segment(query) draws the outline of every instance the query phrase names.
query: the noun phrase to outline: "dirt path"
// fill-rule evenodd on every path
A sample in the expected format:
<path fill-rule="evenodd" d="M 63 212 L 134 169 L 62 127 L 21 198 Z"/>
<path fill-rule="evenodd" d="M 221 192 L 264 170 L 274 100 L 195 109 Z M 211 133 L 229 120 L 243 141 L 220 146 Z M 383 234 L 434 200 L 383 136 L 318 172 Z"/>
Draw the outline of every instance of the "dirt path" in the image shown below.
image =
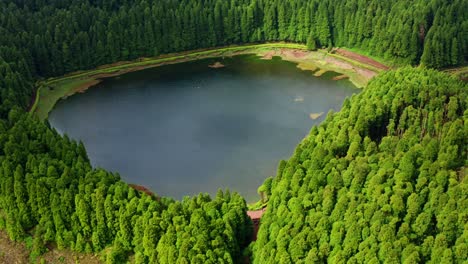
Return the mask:
<path fill-rule="evenodd" d="M 26 249 L 25 242 L 14 242 L 10 240 L 5 230 L 0 230 L 0 263 L 11 264 L 26 264 L 30 263 L 30 250 Z M 43 258 L 47 263 L 84 264 L 97 264 L 101 263 L 98 256 L 96 255 L 79 253 L 68 250 L 61 250 L 53 249 L 43 254 L 43 255 L 38 258 L 38 262 Z"/>
<path fill-rule="evenodd" d="M 1 230 L 0 233 L 0 263 L 9 263 L 16 264 L 29 263 L 29 252 L 25 247 L 24 243 L 19 243 L 11 241 L 5 231 Z"/>
<path fill-rule="evenodd" d="M 144 186 L 135 184 L 128 184 L 129 186 L 130 187 L 136 190 L 144 193 L 152 197 L 158 201 L 160 201 L 161 197 L 156 195 L 149 189 Z"/>
<path fill-rule="evenodd" d="M 360 54 L 350 51 L 339 48 L 334 51 L 338 54 L 357 61 L 366 64 L 371 65 L 375 67 L 383 70 L 387 70 L 390 69 L 389 67 L 385 65 L 370 58 Z"/>
<path fill-rule="evenodd" d="M 253 238 L 254 242 L 257 238 L 257 234 L 260 226 L 260 220 L 263 214 L 265 213 L 266 209 L 267 208 L 263 208 L 259 210 L 253 210 L 247 211 L 247 214 L 251 219 L 254 225 L 254 234 Z"/>

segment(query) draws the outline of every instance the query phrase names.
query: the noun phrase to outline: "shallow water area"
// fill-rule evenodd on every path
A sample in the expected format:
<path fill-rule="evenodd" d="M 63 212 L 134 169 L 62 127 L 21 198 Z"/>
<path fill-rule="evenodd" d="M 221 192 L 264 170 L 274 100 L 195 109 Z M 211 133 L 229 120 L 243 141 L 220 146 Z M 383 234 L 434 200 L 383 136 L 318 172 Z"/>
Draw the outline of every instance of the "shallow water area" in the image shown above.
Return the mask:
<path fill-rule="evenodd" d="M 289 158 L 300 141 L 309 131 L 312 126 L 321 123 L 330 109 L 339 110 L 345 98 L 358 91 L 347 79 L 336 81 L 330 80 L 338 74 L 328 73 L 316 78 L 313 72 L 299 70 L 294 63 L 275 58 L 271 60 L 262 60 L 252 55 L 243 55 L 230 58 L 215 58 L 158 67 L 107 79 L 81 94 L 77 94 L 59 102 L 49 116 L 49 121 L 58 131 L 84 143 L 93 166 L 102 168 L 119 173 L 126 182 L 145 186 L 158 194 L 180 199 L 184 196 L 205 192 L 215 195 L 218 188 L 240 192 L 250 203 L 258 199 L 257 189 L 266 177 L 276 175 L 278 160 Z M 214 68 L 207 67 L 218 62 L 226 67 Z M 316 120 L 310 117 L 323 112 Z"/>

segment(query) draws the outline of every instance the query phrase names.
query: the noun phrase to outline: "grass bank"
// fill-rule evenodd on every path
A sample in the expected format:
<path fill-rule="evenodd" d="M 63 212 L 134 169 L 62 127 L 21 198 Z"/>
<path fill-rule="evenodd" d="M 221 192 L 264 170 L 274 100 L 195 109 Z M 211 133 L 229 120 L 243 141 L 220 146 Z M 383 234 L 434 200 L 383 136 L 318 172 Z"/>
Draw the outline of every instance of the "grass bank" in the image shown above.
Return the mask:
<path fill-rule="evenodd" d="M 444 70 L 446 72 L 455 76 L 464 81 L 468 81 L 468 66 L 459 66 L 461 67 L 457 67 Z"/>
<path fill-rule="evenodd" d="M 184 62 L 208 58 L 239 55 L 244 54 L 256 54 L 260 56 L 264 59 L 270 59 L 274 56 L 279 56 L 283 59 L 297 63 L 300 69 L 313 71 L 317 77 L 327 71 L 333 71 L 341 74 L 352 82 L 358 87 L 362 87 L 366 85 L 369 80 L 382 69 L 362 61 L 339 54 L 329 53 L 323 50 L 311 52 L 306 50 L 306 46 L 301 44 L 285 43 L 267 43 L 265 44 L 260 44 L 233 46 L 191 51 L 169 54 L 151 58 L 143 58 L 133 61 L 128 61 L 105 65 L 92 70 L 82 71 L 71 73 L 61 77 L 51 78 L 37 83 L 36 97 L 30 111 L 36 115 L 42 120 L 47 118 L 48 114 L 59 100 L 67 97 L 79 92 L 83 92 L 90 87 L 97 84 L 104 78 L 116 76 L 130 72 L 164 65 Z"/>

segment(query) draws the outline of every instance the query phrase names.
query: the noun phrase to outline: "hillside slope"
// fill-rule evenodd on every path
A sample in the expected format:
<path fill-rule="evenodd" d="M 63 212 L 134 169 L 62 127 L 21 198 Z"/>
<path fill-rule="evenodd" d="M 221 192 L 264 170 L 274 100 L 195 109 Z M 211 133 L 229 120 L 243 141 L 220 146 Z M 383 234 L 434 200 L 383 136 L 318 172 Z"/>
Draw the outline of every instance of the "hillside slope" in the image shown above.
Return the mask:
<path fill-rule="evenodd" d="M 259 43 L 280 41 L 307 43 L 309 47 L 343 47 L 354 48 L 399 64 L 422 64 L 429 67 L 438 68 L 467 63 L 468 59 L 468 42 L 466 36 L 468 28 L 468 2 L 464 0 L 417 0 L 413 1 L 397 0 L 390 2 L 375 0 L 231 0 L 178 0 L 172 1 L 150 0 L 57 0 L 40 1 L 6 0 L 0 2 L 0 103 L 0 117 L 4 117 L 10 108 L 17 104 L 25 108 L 34 90 L 31 84 L 32 78 L 58 76 L 78 70 L 92 69 L 101 65 L 174 52 L 244 43 Z"/>
<path fill-rule="evenodd" d="M 250 242 L 252 231 L 252 224 L 246 213 L 247 207 L 245 201 L 239 194 L 219 191 L 213 199 L 206 194 L 200 194 L 192 198 L 187 197 L 180 202 L 167 198 L 156 198 L 135 190 L 120 180 L 119 176 L 100 169 L 93 169 L 88 159 L 83 145 L 61 135 L 31 115 L 14 110 L 10 112 L 8 120 L 0 120 L 0 229 L 5 229 L 10 239 L 14 241 L 32 240 L 31 261 L 50 249 L 71 249 L 78 252 L 95 253 L 104 253 L 104 258 L 110 263 L 121 263 L 134 254 L 136 263 L 212 263 L 230 263 L 242 261 L 242 251 Z"/>
<path fill-rule="evenodd" d="M 445 74 L 436 71 L 413 68 L 404 68 L 383 73 L 371 81 L 362 93 L 346 101 L 340 112 L 328 115 L 325 122 L 311 130 L 310 135 L 303 140 L 289 160 L 280 162 L 277 178 L 266 181 L 263 187 L 269 197 L 268 208 L 262 219 L 257 241 L 253 248 L 254 263 L 312 263 L 319 262 L 340 263 L 463 263 L 468 257 L 468 179 L 466 175 L 468 134 L 467 85 Z"/>

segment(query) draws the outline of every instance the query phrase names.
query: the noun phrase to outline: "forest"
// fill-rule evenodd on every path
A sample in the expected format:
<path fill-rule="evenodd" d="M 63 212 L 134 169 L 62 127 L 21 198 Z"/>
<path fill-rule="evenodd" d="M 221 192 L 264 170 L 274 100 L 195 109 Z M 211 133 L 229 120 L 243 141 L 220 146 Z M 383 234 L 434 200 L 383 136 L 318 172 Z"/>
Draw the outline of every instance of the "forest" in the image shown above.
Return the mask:
<path fill-rule="evenodd" d="M 253 246 L 254 263 L 464 263 L 468 258 L 468 179 L 466 175 L 468 136 L 468 109 L 467 84 L 434 70 L 407 68 L 386 72 L 371 81 L 363 92 L 346 101 L 340 112 L 330 113 L 320 126 L 312 128 L 309 135 L 299 144 L 290 160 L 280 162 L 276 177 L 265 181 L 262 189 L 269 198 L 267 212 L 262 218 L 258 239 Z"/>
<path fill-rule="evenodd" d="M 206 0 L 200 1 L 184 0 L 168 1 L 146 0 L 5 0 L 0 2 L 0 62 L 1 75 L 0 113 L 3 117 L 15 105 L 26 106 L 31 99 L 33 79 L 40 77 L 59 76 L 72 71 L 94 68 L 103 64 L 178 51 L 232 44 L 274 41 L 309 42 L 310 46 L 322 47 L 335 46 L 355 47 L 377 56 L 403 64 L 422 64 L 428 67 L 438 68 L 465 63 L 468 59 L 468 3 L 463 0 L 415 0 L 409 6 L 408 1 L 321 0 L 280 1 L 276 0 Z"/>
<path fill-rule="evenodd" d="M 468 2 L 463 0 L 368 1 L 360 0 L 201 0 L 2 0 L 0 5 L 0 227 L 14 241 L 32 241 L 31 262 L 37 261 L 49 248 L 70 249 L 77 252 L 102 253 L 106 263 L 124 263 L 130 258 L 136 263 L 242 263 L 247 256 L 254 263 L 462 263 L 468 259 L 468 181 L 466 176 L 468 135 L 467 84 L 435 69 L 467 64 L 468 56 Z M 260 43 L 277 41 L 305 43 L 311 48 L 347 47 L 381 58 L 400 68 L 376 76 L 361 93 L 346 100 L 340 112 L 330 113 L 321 125 L 313 127 L 290 159 L 279 163 L 277 175 L 267 179 L 260 188 L 267 200 L 267 210 L 262 220 L 257 241 L 251 243 L 252 223 L 246 214 L 247 204 L 239 194 L 220 190 L 215 198 L 202 194 L 179 201 L 138 192 L 119 179 L 119 175 L 92 168 L 83 144 L 62 135 L 27 111 L 36 90 L 36 81 L 115 62 L 195 49 L 246 43 Z"/>

